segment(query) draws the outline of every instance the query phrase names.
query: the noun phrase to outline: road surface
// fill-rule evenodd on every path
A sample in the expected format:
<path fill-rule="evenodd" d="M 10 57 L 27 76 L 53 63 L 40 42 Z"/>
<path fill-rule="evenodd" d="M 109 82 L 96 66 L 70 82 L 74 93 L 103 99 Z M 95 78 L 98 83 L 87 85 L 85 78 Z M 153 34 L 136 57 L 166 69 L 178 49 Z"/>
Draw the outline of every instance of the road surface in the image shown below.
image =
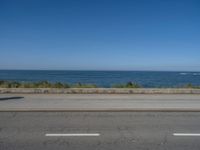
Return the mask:
<path fill-rule="evenodd" d="M 0 150 L 56 150 L 54 149 L 62 150 L 128 150 L 132 149 L 141 150 L 200 150 L 200 113 L 196 112 L 186 112 L 188 113 L 180 112 L 70 112 L 0 112 Z"/>
<path fill-rule="evenodd" d="M 200 95 L 183 95 L 166 95 L 162 94 L 158 95 L 128 95 L 124 94 L 118 95 L 109 95 L 101 94 L 83 95 L 77 94 L 73 95 L 59 94 L 0 94 L 0 150 L 53 150 L 57 149 L 62 150 L 128 150 L 132 149 L 143 150 L 200 150 Z M 139 110 L 141 112 L 135 112 Z"/>
<path fill-rule="evenodd" d="M 200 111 L 200 95 L 196 94 L 171 94 L 173 95 L 167 94 L 159 94 L 155 95 L 151 94 L 150 95 L 146 94 L 104 94 L 0 94 L 0 111 L 35 111 L 42 111 L 46 110 L 51 111 L 121 111 L 148 110 L 146 111 L 153 110 L 157 110 L 165 111 L 169 110 L 176 111 L 180 110 L 183 111 Z"/>

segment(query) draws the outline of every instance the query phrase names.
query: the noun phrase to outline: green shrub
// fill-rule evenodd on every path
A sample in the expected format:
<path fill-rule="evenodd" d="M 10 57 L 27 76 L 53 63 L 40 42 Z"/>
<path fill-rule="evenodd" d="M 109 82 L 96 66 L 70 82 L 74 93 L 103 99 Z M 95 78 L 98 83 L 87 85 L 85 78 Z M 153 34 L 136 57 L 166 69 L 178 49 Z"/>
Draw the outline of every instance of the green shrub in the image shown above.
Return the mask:
<path fill-rule="evenodd" d="M 187 84 L 182 87 L 185 88 L 192 88 L 199 89 L 200 87 L 200 86 L 196 86 L 190 83 Z"/>
<path fill-rule="evenodd" d="M 85 84 L 78 82 L 80 83 L 70 85 L 68 84 L 59 82 L 53 83 L 47 81 L 33 82 L 22 82 L 10 81 L 0 80 L 0 88 L 97 88 L 97 85 L 93 84 Z M 140 88 L 142 87 L 138 84 L 133 82 L 128 82 L 125 84 L 116 84 L 111 86 L 111 87 L 116 88 Z M 187 88 L 200 89 L 200 86 L 197 86 L 190 83 L 187 84 L 182 86 L 173 87 L 176 88 Z"/>
<path fill-rule="evenodd" d="M 68 88 L 72 87 L 79 88 L 96 88 L 97 86 L 93 84 L 86 84 L 78 83 L 73 85 L 69 85 L 65 83 L 58 82 L 54 83 L 51 83 L 47 81 L 33 82 L 20 82 L 10 81 L 6 81 L 0 80 L 0 87 L 3 88 Z"/>
<path fill-rule="evenodd" d="M 131 82 L 129 82 L 125 84 L 116 84 L 111 87 L 115 88 L 140 88 L 141 86 L 139 84 Z"/>
<path fill-rule="evenodd" d="M 96 88 L 98 87 L 94 84 L 83 84 L 79 82 L 79 83 L 73 85 L 70 87 L 77 88 Z"/>

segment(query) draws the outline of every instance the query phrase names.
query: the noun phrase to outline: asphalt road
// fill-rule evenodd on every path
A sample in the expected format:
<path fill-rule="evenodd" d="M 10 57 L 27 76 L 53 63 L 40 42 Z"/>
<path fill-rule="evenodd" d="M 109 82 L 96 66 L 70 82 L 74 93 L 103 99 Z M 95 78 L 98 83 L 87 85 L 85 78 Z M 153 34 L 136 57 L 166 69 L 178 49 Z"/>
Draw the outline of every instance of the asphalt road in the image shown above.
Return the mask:
<path fill-rule="evenodd" d="M 0 111 L 20 111 L 24 110 L 28 111 L 32 110 L 39 111 L 37 110 L 44 111 L 42 110 L 57 111 L 72 111 L 70 110 L 77 111 L 97 111 L 120 110 L 124 111 L 129 110 L 127 111 L 134 110 L 171 110 L 176 111 L 180 110 L 185 111 L 200 111 L 200 95 L 196 94 L 137 94 L 81 94 L 0 94 Z"/>
<path fill-rule="evenodd" d="M 0 150 L 57 150 L 128 150 L 132 149 L 141 150 L 200 150 L 200 138 L 198 135 L 174 136 L 174 133 L 189 133 L 195 134 L 200 133 L 200 113 L 196 112 L 153 112 L 70 112 L 17 112 L 0 112 Z M 46 134 L 60 134 L 56 136 L 49 136 Z"/>

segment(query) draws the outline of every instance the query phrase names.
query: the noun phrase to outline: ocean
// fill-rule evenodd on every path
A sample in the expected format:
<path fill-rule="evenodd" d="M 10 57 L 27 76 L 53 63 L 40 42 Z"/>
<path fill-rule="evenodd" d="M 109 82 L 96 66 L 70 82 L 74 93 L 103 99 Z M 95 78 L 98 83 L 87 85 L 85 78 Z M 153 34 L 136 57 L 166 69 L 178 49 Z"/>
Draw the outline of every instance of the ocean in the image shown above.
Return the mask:
<path fill-rule="evenodd" d="M 42 81 L 46 80 L 50 82 L 59 82 L 72 84 L 80 82 L 81 83 L 85 83 L 96 84 L 97 86 L 104 87 L 110 87 L 115 84 L 126 83 L 131 81 L 139 84 L 144 87 L 177 87 L 190 83 L 194 85 L 200 85 L 200 72 L 178 72 L 156 71 L 64 71 L 42 70 L 0 70 L 0 80 L 2 80 L 28 82 Z"/>

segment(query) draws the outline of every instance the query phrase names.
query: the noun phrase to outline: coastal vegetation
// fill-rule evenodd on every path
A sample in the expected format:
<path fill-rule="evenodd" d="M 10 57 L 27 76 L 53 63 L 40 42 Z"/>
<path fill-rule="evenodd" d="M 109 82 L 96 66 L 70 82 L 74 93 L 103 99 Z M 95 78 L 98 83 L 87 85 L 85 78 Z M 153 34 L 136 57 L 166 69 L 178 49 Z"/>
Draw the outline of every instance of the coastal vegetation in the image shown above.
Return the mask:
<path fill-rule="evenodd" d="M 24 82 L 10 81 L 0 80 L 0 88 L 96 88 L 100 87 L 94 84 L 93 84 L 79 83 L 81 82 L 74 84 L 70 84 L 58 82 L 53 83 L 51 82 L 46 81 L 32 82 Z M 124 84 L 115 84 L 110 87 L 112 88 L 141 88 L 143 87 L 139 84 L 132 82 L 128 82 Z M 172 88 L 187 88 L 196 89 L 200 89 L 200 86 L 197 86 L 190 83 L 180 86 L 174 87 L 170 87 Z"/>
<path fill-rule="evenodd" d="M 69 85 L 68 84 L 64 84 L 59 82 L 55 83 L 51 83 L 47 81 L 33 82 L 24 82 L 8 81 L 0 81 L 0 87 L 3 88 L 69 88 Z"/>
<path fill-rule="evenodd" d="M 80 83 L 74 84 L 61 83 L 61 82 L 52 83 L 47 81 L 33 82 L 22 82 L 10 81 L 6 81 L 0 80 L 0 88 L 96 88 L 97 86 L 93 84 L 84 84 Z"/>
<path fill-rule="evenodd" d="M 97 85 L 93 84 L 84 84 L 79 82 L 79 83 L 71 85 L 70 87 L 73 88 L 97 88 Z"/>
<path fill-rule="evenodd" d="M 183 86 L 183 88 L 187 88 L 200 89 L 200 86 L 197 86 L 190 83 L 187 84 Z"/>
<path fill-rule="evenodd" d="M 111 87 L 116 88 L 141 88 L 142 86 L 136 83 L 130 82 L 125 83 L 127 84 L 115 84 Z"/>

